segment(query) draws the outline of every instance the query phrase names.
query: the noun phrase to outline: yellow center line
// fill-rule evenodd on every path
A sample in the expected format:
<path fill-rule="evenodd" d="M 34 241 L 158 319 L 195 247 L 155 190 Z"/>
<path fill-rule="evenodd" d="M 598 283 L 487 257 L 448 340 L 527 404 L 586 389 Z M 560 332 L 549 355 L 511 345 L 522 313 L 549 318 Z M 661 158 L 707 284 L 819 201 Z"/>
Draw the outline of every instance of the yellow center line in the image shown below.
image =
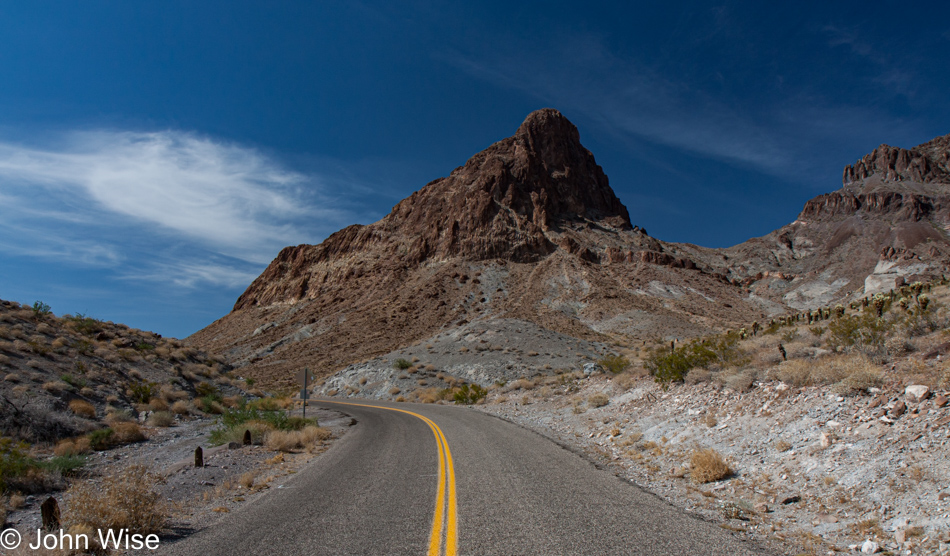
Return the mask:
<path fill-rule="evenodd" d="M 411 415 L 420 419 L 428 425 L 436 438 L 439 455 L 439 481 L 431 534 L 427 556 L 440 556 L 444 538 L 444 556 L 457 556 L 457 509 L 455 479 L 453 459 L 446 439 L 440 428 L 430 419 L 420 414 L 411 411 L 395 408 L 365 404 L 320 400 L 322 402 L 389 410 L 400 412 Z"/>

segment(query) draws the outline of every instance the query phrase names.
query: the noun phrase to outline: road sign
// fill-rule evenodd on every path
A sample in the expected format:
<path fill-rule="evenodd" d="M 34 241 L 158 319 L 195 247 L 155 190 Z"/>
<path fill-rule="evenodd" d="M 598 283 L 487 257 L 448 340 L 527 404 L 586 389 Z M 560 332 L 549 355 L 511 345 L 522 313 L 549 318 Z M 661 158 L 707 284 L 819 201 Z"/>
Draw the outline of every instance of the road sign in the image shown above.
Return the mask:
<path fill-rule="evenodd" d="M 300 393 L 300 399 L 302 400 L 303 408 L 303 417 L 306 418 L 306 413 L 307 401 L 309 398 L 309 385 L 313 378 L 312 374 L 307 367 L 297 372 L 296 376 L 298 384 L 302 386 Z"/>
<path fill-rule="evenodd" d="M 296 377 L 297 383 L 306 388 L 307 385 L 313 380 L 313 376 L 309 369 L 305 368 L 297 372 Z"/>

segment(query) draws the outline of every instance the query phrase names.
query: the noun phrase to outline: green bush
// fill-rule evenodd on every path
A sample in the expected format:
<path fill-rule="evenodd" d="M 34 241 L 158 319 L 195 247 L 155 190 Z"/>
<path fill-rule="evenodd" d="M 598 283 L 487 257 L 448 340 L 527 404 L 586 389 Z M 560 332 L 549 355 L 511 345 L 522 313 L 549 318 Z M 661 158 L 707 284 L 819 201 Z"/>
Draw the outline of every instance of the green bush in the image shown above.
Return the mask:
<path fill-rule="evenodd" d="M 487 395 L 487 390 L 477 384 L 463 384 L 454 394 L 454 400 L 456 404 L 461 404 L 470 405 L 475 403 Z"/>
<path fill-rule="evenodd" d="M 87 382 L 83 379 L 74 377 L 68 374 L 65 374 L 60 377 L 64 382 L 75 388 L 80 389 L 86 386 Z"/>
<path fill-rule="evenodd" d="M 130 387 L 132 400 L 143 404 L 147 403 L 158 394 L 159 390 L 158 385 L 152 382 L 139 382 L 131 385 Z"/>
<path fill-rule="evenodd" d="M 7 482 L 26 473 L 30 469 L 36 466 L 35 460 L 28 455 L 29 446 L 24 441 L 17 442 L 10 438 L 0 438 L 0 492 L 5 491 Z"/>
<path fill-rule="evenodd" d="M 88 435 L 91 449 L 99 451 L 105 450 L 112 446 L 114 442 L 114 431 L 111 427 L 94 431 Z"/>
<path fill-rule="evenodd" d="M 631 363 L 625 356 L 617 354 L 610 354 L 596 362 L 603 368 L 613 374 L 619 374 L 628 368 Z"/>
<path fill-rule="evenodd" d="M 318 426 L 318 421 L 314 418 L 306 419 L 295 416 L 289 416 L 285 410 L 261 410 L 249 404 L 243 404 L 238 408 L 226 409 L 219 419 L 219 426 L 211 431 L 210 439 L 212 444 L 219 444 L 229 441 L 234 438 L 239 438 L 243 431 L 238 434 L 234 433 L 238 429 L 244 429 L 249 422 L 263 423 L 267 428 L 286 431 L 302 430 L 308 426 Z"/>
<path fill-rule="evenodd" d="M 82 455 L 66 455 L 64 456 L 57 456 L 45 461 L 38 462 L 38 467 L 50 471 L 57 472 L 65 476 L 71 475 L 84 466 L 86 462 L 86 458 Z"/>
<path fill-rule="evenodd" d="M 212 384 L 208 382 L 202 382 L 195 386 L 195 390 L 198 397 L 203 397 L 215 395 L 219 392 L 218 391 L 217 387 Z"/>
<path fill-rule="evenodd" d="M 864 311 L 859 315 L 843 316 L 829 322 L 828 328 L 830 332 L 828 341 L 830 346 L 837 350 L 843 348 L 874 349 L 883 349 L 885 338 L 892 325 L 883 318 L 879 317 L 872 311 Z"/>
<path fill-rule="evenodd" d="M 51 309 L 50 305 L 38 300 L 34 302 L 32 308 L 35 316 L 43 316 L 51 314 Z"/>
<path fill-rule="evenodd" d="M 402 358 L 394 360 L 393 366 L 395 369 L 402 370 L 409 369 L 412 365 L 412 363 L 406 359 Z"/>
<path fill-rule="evenodd" d="M 665 387 L 672 382 L 682 382 L 692 368 L 704 367 L 715 365 L 722 367 L 729 367 L 740 366 L 748 361 L 745 354 L 739 347 L 740 333 L 731 332 L 726 334 L 692 341 L 684 346 L 668 351 L 665 346 L 654 349 L 645 360 L 644 365 L 657 382 Z"/>

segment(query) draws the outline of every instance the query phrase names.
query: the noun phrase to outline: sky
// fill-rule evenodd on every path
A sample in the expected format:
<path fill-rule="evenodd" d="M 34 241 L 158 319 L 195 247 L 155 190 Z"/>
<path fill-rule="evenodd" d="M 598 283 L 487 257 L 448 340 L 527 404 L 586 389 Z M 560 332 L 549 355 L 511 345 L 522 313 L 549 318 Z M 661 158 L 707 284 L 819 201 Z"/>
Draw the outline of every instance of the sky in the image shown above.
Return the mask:
<path fill-rule="evenodd" d="M 839 188 L 842 169 L 882 143 L 908 148 L 950 132 L 950 4 L 879 2 L 725 2 L 246 2 L 242 1 L 72 2 L 0 0 L 0 298 L 28 304 L 43 300 L 58 314 L 81 314 L 183 338 L 228 313 L 239 295 L 284 246 L 320 242 L 342 226 L 375 222 L 407 195 L 460 166 L 472 155 L 514 132 L 529 112 L 554 106 L 574 122 L 636 224 L 658 239 L 724 248 L 792 222 L 807 199 Z"/>

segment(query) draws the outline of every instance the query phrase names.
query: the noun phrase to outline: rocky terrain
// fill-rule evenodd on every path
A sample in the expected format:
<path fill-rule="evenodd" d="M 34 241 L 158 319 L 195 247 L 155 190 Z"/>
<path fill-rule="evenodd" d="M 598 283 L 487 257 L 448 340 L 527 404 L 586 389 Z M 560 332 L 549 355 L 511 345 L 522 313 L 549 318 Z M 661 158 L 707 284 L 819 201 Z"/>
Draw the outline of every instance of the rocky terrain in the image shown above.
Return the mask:
<path fill-rule="evenodd" d="M 941 277 L 950 262 L 946 204 L 948 138 L 940 138 L 910 150 L 883 146 L 845 170 L 843 188 L 807 202 L 797 221 L 767 235 L 724 250 L 661 241 L 634 224 L 573 125 L 556 110 L 546 109 L 531 113 L 513 136 L 491 145 L 444 178 L 433 181 L 394 207 L 391 213 L 372 225 L 347 227 L 318 244 L 287 247 L 238 299 L 231 313 L 189 338 L 193 345 L 220 352 L 245 375 L 269 385 L 289 386 L 295 370 L 307 365 L 319 376 L 328 376 L 351 364 L 368 360 L 480 320 L 517 319 L 581 340 L 633 344 L 658 338 L 683 339 L 766 321 L 781 315 L 852 300 L 910 282 Z"/>
<path fill-rule="evenodd" d="M 882 299 L 880 321 L 874 306 L 841 309 L 841 315 L 777 325 L 738 340 L 731 363 L 713 363 L 689 369 L 682 380 L 659 384 L 649 369 L 669 351 L 668 345 L 631 346 L 588 344 L 516 322 L 483 321 L 457 335 L 447 333 L 365 363 L 352 365 L 317 386 L 318 393 L 338 397 L 452 403 L 465 382 L 482 386 L 486 395 L 471 407 L 513 421 L 587 455 L 594 462 L 682 507 L 699 513 L 729 529 L 781 545 L 788 553 L 824 554 L 862 548 L 867 541 L 893 553 L 917 554 L 946 553 L 950 548 L 950 475 L 944 464 L 950 449 L 950 370 L 947 366 L 950 287 L 921 284 L 916 303 L 912 286 Z M 699 479 L 691 466 L 696 452 L 709 448 L 721 455 L 731 471 L 712 480 Z M 622 353 L 625 365 L 608 370 L 616 361 L 609 354 Z M 543 346 L 526 359 L 521 346 Z M 674 347 L 686 354 L 690 346 Z"/>

